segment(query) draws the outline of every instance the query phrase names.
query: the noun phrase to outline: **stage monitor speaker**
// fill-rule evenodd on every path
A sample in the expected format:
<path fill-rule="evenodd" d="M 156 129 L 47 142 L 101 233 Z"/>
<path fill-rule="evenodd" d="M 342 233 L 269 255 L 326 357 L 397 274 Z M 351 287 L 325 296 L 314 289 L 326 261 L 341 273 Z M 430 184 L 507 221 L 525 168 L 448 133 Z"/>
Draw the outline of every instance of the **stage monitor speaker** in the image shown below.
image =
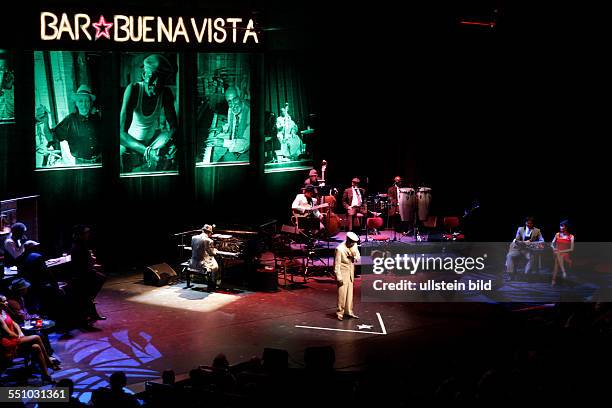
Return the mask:
<path fill-rule="evenodd" d="M 274 292 L 278 291 L 278 275 L 276 271 L 273 267 L 269 267 L 270 269 L 264 268 L 260 268 L 255 271 L 251 274 L 251 286 L 253 290 L 257 291 L 270 292 Z"/>
<path fill-rule="evenodd" d="M 178 278 L 177 274 L 173 269 L 173 268 L 166 263 L 159 264 L 152 265 L 145 267 L 143 279 L 145 284 L 157 286 L 162 286 L 170 284 L 174 282 Z"/>

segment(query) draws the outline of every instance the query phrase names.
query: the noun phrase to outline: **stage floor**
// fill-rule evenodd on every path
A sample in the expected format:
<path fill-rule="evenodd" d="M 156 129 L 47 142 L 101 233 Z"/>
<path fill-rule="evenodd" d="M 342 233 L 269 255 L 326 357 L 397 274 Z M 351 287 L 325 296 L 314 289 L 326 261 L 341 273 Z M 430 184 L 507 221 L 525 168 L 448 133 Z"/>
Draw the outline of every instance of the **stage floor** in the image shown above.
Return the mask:
<path fill-rule="evenodd" d="M 113 371 L 121 370 L 127 373 L 129 385 L 160 377 L 164 369 L 174 369 L 177 374 L 185 373 L 200 364 L 209 365 L 217 353 L 225 353 L 231 364 L 245 361 L 254 356 L 261 356 L 265 347 L 284 349 L 290 353 L 290 366 L 301 367 L 304 349 L 313 346 L 332 346 L 336 352 L 336 368 L 358 370 L 374 361 L 391 364 L 418 354 L 424 345 L 443 344 L 479 327 L 483 329 L 494 312 L 493 305 L 470 304 L 360 303 L 360 278 L 355 281 L 355 311 L 361 318 L 339 321 L 335 318 L 336 284 L 330 277 L 311 278 L 308 283 L 269 293 L 243 291 L 207 293 L 200 284 L 189 290 L 180 282 L 171 286 L 157 287 L 143 285 L 142 276 L 132 274 L 108 280 L 97 299 L 99 312 L 109 319 L 95 323 L 93 331 L 74 330 L 61 336 L 51 336 L 56 355 L 63 361 L 63 370 L 54 374 L 55 379 L 72 378 L 83 401 L 89 400 L 91 390 L 108 385 L 108 378 Z"/>

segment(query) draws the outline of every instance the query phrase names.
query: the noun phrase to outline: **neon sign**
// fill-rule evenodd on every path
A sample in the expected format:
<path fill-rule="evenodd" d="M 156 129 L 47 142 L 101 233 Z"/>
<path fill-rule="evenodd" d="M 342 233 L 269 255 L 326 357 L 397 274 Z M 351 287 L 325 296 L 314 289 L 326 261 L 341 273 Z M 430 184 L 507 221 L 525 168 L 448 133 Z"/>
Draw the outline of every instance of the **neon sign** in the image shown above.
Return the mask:
<path fill-rule="evenodd" d="M 192 43 L 201 44 L 205 43 L 214 44 L 259 44 L 259 39 L 254 20 L 237 17 L 186 17 L 138 16 L 115 14 L 108 19 L 102 14 L 92 19 L 88 14 L 76 13 L 71 16 L 66 13 L 56 13 L 44 11 L 40 15 L 40 39 L 44 41 L 72 40 L 103 41 L 146 43 Z"/>

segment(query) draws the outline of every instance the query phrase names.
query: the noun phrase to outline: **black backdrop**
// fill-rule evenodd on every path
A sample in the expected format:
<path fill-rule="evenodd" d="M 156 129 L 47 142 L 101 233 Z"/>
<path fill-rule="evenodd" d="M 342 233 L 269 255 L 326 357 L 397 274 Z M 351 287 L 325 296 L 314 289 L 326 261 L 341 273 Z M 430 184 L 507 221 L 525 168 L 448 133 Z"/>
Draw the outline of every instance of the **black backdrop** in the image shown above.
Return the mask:
<path fill-rule="evenodd" d="M 278 28 L 267 32 L 265 46 L 258 58 L 254 82 L 259 78 L 259 99 L 264 101 L 263 68 L 274 55 L 301 55 L 305 72 L 313 85 L 320 113 L 320 157 L 328 160 L 330 181 L 343 188 L 354 175 L 368 181 L 369 191 L 383 191 L 396 173 L 434 188 L 435 211 L 440 215 L 459 215 L 472 199 L 478 196 L 487 215 L 491 240 L 509 240 L 524 216 L 536 215 L 549 240 L 560 217 L 571 217 L 579 240 L 607 240 L 606 166 L 605 131 L 599 128 L 607 105 L 591 93 L 604 93 L 610 82 L 602 80 L 601 36 L 581 29 L 585 18 L 567 19 L 578 11 L 529 5 L 504 5 L 495 31 L 457 25 L 461 6 L 408 10 L 400 14 L 379 4 L 334 10 L 321 5 L 247 2 L 246 9 L 259 8 L 268 27 Z M 172 177 L 119 180 L 112 166 L 96 170 L 75 171 L 68 177 L 50 173 L 33 173 L 27 120 L 2 130 L 3 174 L 2 197 L 41 193 L 41 236 L 53 253 L 67 249 L 70 226 L 78 222 L 92 223 L 97 230 L 98 244 L 107 261 L 122 264 L 151 263 L 167 259 L 171 250 L 170 233 L 207 222 L 236 221 L 256 222 L 269 216 L 286 223 L 289 203 L 306 173 L 263 174 L 261 145 L 254 144 L 255 157 L 249 167 L 211 171 L 199 176 L 190 163 L 190 129 L 183 129 L 184 157 L 179 176 Z M 31 86 L 26 52 L 19 61 L 23 79 L 18 82 L 17 117 L 31 118 Z M 2 48 L 20 48 L 3 32 Z M 190 93 L 182 105 L 189 113 Z M 201 180 L 214 181 L 212 189 Z M 145 2 L 131 2 L 145 8 Z"/>

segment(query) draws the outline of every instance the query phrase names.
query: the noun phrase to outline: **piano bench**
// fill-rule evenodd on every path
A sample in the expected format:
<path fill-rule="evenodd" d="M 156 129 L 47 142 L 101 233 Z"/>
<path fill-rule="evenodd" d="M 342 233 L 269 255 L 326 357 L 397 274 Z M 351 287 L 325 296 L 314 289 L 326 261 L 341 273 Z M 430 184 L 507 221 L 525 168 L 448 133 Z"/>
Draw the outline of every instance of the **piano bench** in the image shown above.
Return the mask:
<path fill-rule="evenodd" d="M 198 269 L 190 267 L 190 263 L 191 262 L 187 261 L 180 264 L 181 267 L 182 265 L 181 276 L 186 280 L 187 286 L 185 287 L 190 288 L 191 286 L 191 275 L 199 275 L 203 276 L 208 279 L 209 275 L 209 271 L 205 270 Z"/>

